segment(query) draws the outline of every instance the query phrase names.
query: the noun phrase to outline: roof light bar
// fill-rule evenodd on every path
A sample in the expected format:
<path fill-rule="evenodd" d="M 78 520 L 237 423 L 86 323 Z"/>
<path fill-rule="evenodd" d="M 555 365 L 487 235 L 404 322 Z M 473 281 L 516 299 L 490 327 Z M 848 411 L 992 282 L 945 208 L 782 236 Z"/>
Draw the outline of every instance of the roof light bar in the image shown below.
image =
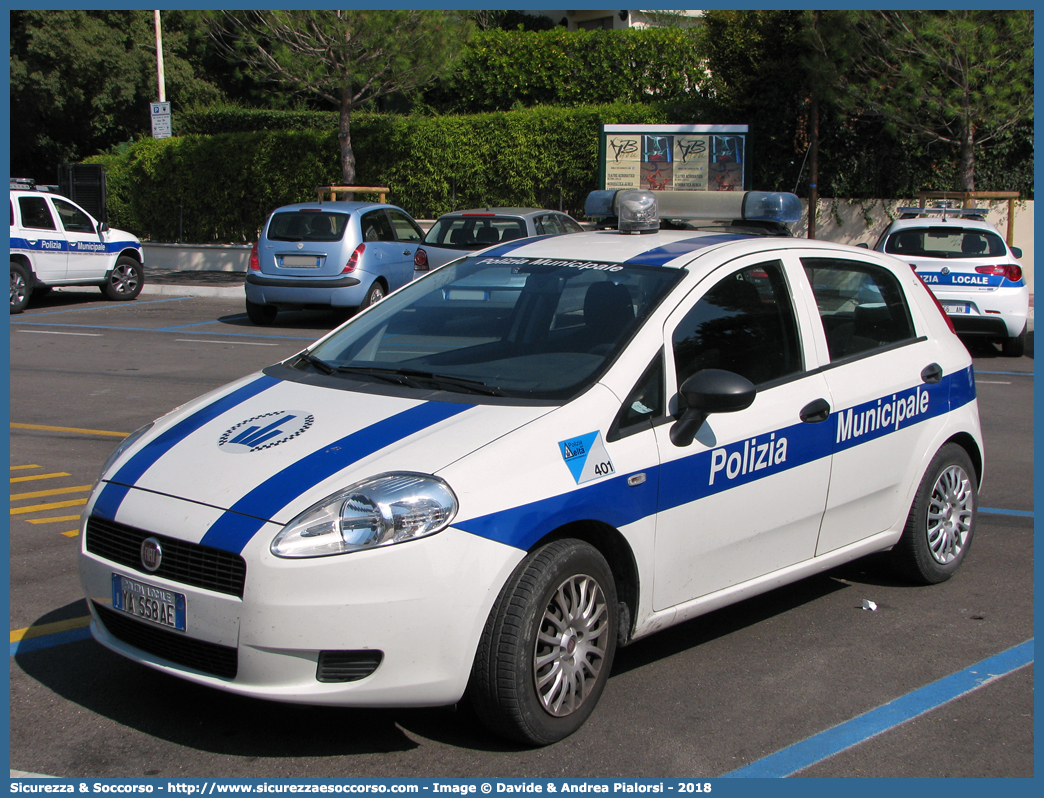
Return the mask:
<path fill-rule="evenodd" d="M 600 190 L 589 193 L 585 205 L 585 215 L 595 218 L 617 217 L 623 225 L 622 208 L 627 204 L 634 204 L 634 195 L 652 195 L 659 218 L 679 220 L 722 221 L 756 221 L 788 224 L 800 221 L 802 214 L 801 200 L 794 194 L 785 192 L 656 191 L 652 192 L 625 190 Z"/>

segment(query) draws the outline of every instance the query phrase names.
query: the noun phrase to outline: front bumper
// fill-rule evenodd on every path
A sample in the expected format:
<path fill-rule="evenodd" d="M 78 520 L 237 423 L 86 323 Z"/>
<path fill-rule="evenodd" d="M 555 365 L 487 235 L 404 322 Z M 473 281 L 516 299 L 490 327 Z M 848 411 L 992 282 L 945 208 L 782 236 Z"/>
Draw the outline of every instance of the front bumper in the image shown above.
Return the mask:
<path fill-rule="evenodd" d="M 437 706 L 455 703 L 464 694 L 481 631 L 500 589 L 524 552 L 451 528 L 428 538 L 367 552 L 312 559 L 290 560 L 276 558 L 267 547 L 281 527 L 268 523 L 241 553 L 247 567 L 242 598 L 147 573 L 87 551 L 91 532 L 86 524 L 80 563 L 81 582 L 92 611 L 92 632 L 97 640 L 114 651 L 156 669 L 199 683 L 242 695 L 297 703 L 366 707 Z M 166 629 L 113 610 L 113 573 L 185 595 L 186 632 Z M 320 662 L 366 659 L 369 653 L 380 663 L 371 674 L 352 680 L 322 682 Z"/>

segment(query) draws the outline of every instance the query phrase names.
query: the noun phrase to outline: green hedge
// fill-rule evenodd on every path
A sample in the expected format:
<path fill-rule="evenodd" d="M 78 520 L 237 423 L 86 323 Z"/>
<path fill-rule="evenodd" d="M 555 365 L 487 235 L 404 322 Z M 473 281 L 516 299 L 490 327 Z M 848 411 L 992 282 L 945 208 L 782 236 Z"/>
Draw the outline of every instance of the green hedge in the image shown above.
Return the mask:
<path fill-rule="evenodd" d="M 599 124 L 675 123 L 667 111 L 648 105 L 616 105 L 575 109 L 539 108 L 507 113 L 446 117 L 359 115 L 352 129 L 359 185 L 390 187 L 390 200 L 418 218 L 433 218 L 455 208 L 488 205 L 561 206 L 575 214 L 581 213 L 587 193 L 596 187 Z M 123 153 L 88 159 L 105 164 L 110 194 L 109 222 L 150 240 L 236 243 L 253 241 L 267 213 L 281 205 L 316 198 L 315 186 L 341 183 L 336 128 L 325 130 L 289 130 L 195 135 L 136 142 Z"/>
<path fill-rule="evenodd" d="M 425 94 L 426 101 L 440 110 L 459 113 L 476 113 L 540 105 L 573 106 L 597 104 L 688 100 L 706 81 L 705 65 L 690 34 L 676 28 L 655 28 L 636 30 L 567 31 L 559 27 L 549 31 L 531 32 L 492 30 L 477 35 L 464 50 L 452 76 Z"/>

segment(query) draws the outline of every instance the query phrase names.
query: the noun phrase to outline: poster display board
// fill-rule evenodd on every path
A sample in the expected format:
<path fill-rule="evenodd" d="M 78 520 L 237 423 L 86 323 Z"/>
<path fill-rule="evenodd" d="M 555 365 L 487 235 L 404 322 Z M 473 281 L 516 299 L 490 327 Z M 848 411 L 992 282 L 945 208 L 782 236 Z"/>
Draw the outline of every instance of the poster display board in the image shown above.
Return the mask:
<path fill-rule="evenodd" d="M 697 125 L 601 125 L 599 175 L 600 189 L 631 189 L 689 191 L 746 190 L 747 174 L 746 166 L 748 125 Z"/>

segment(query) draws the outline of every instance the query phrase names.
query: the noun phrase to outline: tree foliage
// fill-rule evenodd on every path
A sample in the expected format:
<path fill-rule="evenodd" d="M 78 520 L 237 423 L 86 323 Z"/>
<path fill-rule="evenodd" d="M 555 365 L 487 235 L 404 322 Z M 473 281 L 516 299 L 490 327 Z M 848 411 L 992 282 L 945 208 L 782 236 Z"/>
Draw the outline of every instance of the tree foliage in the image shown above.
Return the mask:
<path fill-rule="evenodd" d="M 303 10 L 285 11 L 255 11 L 215 12 L 211 15 L 213 40 L 228 58 L 240 62 L 260 78 L 297 93 L 310 95 L 334 106 L 339 112 L 338 138 L 340 143 L 342 180 L 350 185 L 356 181 L 356 164 L 351 137 L 351 115 L 358 106 L 378 98 L 414 90 L 435 80 L 450 67 L 470 33 L 470 23 L 458 14 L 436 11 Z"/>
<path fill-rule="evenodd" d="M 11 31 L 10 77 L 12 173 L 47 183 L 55 181 L 58 164 L 76 161 L 150 130 L 149 103 L 157 99 L 158 91 L 153 11 L 10 11 Z M 200 75 L 206 39 L 185 12 L 171 11 L 163 14 L 165 83 L 169 92 L 185 104 L 206 104 L 220 99 L 221 91 Z"/>
<path fill-rule="evenodd" d="M 948 11 L 870 11 L 836 12 L 836 23 L 817 39 L 823 55 L 845 54 L 845 60 L 835 60 L 838 95 L 844 109 L 855 116 L 881 118 L 891 131 L 927 142 L 956 146 L 959 151 L 959 177 L 962 190 L 974 190 L 976 155 L 982 145 L 1004 135 L 1033 116 L 1033 11 L 1009 11 L 952 10 Z"/>

